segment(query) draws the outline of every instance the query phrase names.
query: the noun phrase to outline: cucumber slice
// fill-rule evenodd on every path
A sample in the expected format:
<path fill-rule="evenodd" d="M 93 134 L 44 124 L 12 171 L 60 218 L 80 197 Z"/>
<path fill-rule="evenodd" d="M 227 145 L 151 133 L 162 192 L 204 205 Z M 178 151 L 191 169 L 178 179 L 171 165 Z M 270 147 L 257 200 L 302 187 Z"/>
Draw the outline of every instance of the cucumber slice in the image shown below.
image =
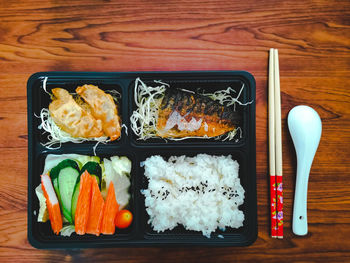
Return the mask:
<path fill-rule="evenodd" d="M 61 195 L 59 189 L 58 177 L 61 170 L 67 167 L 71 167 L 79 171 L 79 167 L 77 163 L 74 160 L 70 159 L 65 159 L 52 168 L 50 172 L 50 176 L 59 202 L 60 204 L 61 209 L 63 210 L 61 198 Z M 69 219 L 66 216 L 67 213 L 63 213 L 67 220 Z"/>
<path fill-rule="evenodd" d="M 50 174 L 51 179 L 53 183 L 53 185 L 57 195 L 59 196 L 60 195 L 59 190 L 58 177 L 61 170 L 67 167 L 71 167 L 79 171 L 79 167 L 77 163 L 73 160 L 69 159 L 66 159 L 62 161 L 53 168 L 51 169 Z"/>
<path fill-rule="evenodd" d="M 75 160 L 79 168 L 80 171 L 80 169 L 83 165 L 82 164 L 79 160 Z"/>
<path fill-rule="evenodd" d="M 63 214 L 67 220 L 71 223 L 73 223 L 72 214 L 71 215 L 72 198 L 77 179 L 79 177 L 79 173 L 77 169 L 75 169 L 72 167 L 67 167 L 60 170 L 58 177 L 58 181 L 59 191 L 61 198 L 62 206 L 62 210 Z"/>
<path fill-rule="evenodd" d="M 99 163 L 100 162 L 100 158 L 96 156 L 92 156 L 80 155 L 78 159 L 77 157 L 76 160 L 78 163 L 80 168 L 86 164 L 86 163 L 90 161 Z"/>
<path fill-rule="evenodd" d="M 96 156 L 91 156 L 90 158 L 92 162 L 96 162 L 99 163 L 100 161 L 100 157 Z"/>
<path fill-rule="evenodd" d="M 77 163 L 73 160 L 69 159 L 66 159 L 62 161 L 53 168 L 51 169 L 50 174 L 51 180 L 57 178 L 61 170 L 67 167 L 71 167 L 79 171 L 79 167 Z"/>
<path fill-rule="evenodd" d="M 57 177 L 52 180 L 53 186 L 55 190 L 59 203 L 61 204 L 61 198 L 59 190 L 58 181 L 58 177 Z"/>
<path fill-rule="evenodd" d="M 102 178 L 102 170 L 100 164 L 96 162 L 89 161 L 83 166 L 81 170 L 81 174 L 86 171 L 88 171 L 88 173 L 96 178 L 99 186 L 101 190 L 101 183 L 100 185 Z"/>
<path fill-rule="evenodd" d="M 72 219 L 74 222 L 75 218 L 75 215 L 77 204 L 78 199 L 80 190 L 80 175 L 77 179 L 76 185 L 75 185 L 73 194 L 72 198 L 71 209 Z"/>

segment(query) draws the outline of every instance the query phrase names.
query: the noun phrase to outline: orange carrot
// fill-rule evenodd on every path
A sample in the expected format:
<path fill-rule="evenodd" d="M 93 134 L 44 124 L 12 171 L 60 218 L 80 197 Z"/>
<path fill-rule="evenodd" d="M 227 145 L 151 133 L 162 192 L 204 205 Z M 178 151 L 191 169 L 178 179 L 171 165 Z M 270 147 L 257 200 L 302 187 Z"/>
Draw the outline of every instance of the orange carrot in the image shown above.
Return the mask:
<path fill-rule="evenodd" d="M 63 226 L 62 219 L 62 217 L 58 200 L 54 189 L 50 178 L 46 173 L 45 175 L 41 175 L 41 180 L 42 188 L 44 195 L 46 199 L 46 204 L 48 209 L 50 222 L 51 223 L 51 227 L 54 233 L 58 235 Z"/>
<path fill-rule="evenodd" d="M 106 234 L 114 234 L 115 230 L 115 216 L 119 209 L 119 206 L 116 200 L 115 192 L 113 184 L 113 182 L 111 182 L 109 186 L 108 192 L 105 204 L 105 208 L 103 216 L 102 224 L 101 229 L 101 233 Z"/>
<path fill-rule="evenodd" d="M 81 175 L 80 180 L 80 184 L 79 193 L 76 210 L 75 217 L 75 229 L 76 233 L 80 235 L 84 235 L 86 233 L 86 229 L 88 220 L 91 198 L 92 178 L 90 174 L 86 171 Z"/>
<path fill-rule="evenodd" d="M 95 234 L 93 235 L 99 236 L 101 231 L 101 226 L 105 203 L 99 188 L 97 181 L 95 177 L 92 177 L 92 187 L 91 202 L 88 220 L 86 231 L 86 233 L 91 234 Z"/>

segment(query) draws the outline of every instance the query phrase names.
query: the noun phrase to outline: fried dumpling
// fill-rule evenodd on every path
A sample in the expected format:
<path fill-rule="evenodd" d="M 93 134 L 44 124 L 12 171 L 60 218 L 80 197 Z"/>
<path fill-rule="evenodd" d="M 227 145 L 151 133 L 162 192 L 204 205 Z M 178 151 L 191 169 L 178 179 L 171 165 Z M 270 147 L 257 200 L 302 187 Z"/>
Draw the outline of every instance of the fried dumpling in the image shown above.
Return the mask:
<path fill-rule="evenodd" d="M 111 138 L 112 141 L 118 139 L 121 133 L 120 118 L 118 114 L 118 110 L 116 105 L 111 95 L 107 94 L 96 86 L 92 85 L 84 85 L 77 88 L 76 91 L 89 105 L 91 109 L 91 114 L 97 119 L 101 120 L 104 133 Z"/>
<path fill-rule="evenodd" d="M 49 108 L 50 114 L 55 123 L 64 131 L 68 133 L 73 137 L 80 137 L 87 138 L 100 137 L 104 135 L 101 120 L 96 120 L 92 115 L 92 114 L 85 110 L 77 104 L 71 95 L 64 89 L 60 88 L 56 88 L 52 90 L 54 96 L 53 101 L 50 103 Z"/>

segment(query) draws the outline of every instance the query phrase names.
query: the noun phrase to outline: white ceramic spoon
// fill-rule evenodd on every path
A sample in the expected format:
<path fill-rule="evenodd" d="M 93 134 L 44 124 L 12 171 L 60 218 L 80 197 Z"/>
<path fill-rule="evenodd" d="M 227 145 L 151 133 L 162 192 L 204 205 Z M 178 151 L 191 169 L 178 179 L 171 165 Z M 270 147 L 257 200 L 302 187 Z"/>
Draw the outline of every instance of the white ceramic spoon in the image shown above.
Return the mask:
<path fill-rule="evenodd" d="M 310 107 L 302 105 L 294 107 L 289 113 L 288 118 L 288 126 L 294 144 L 297 157 L 297 170 L 295 194 L 294 199 L 293 219 L 292 228 L 295 235 L 306 235 L 308 231 L 307 216 L 307 194 L 309 174 L 314 157 L 319 144 L 322 128 L 321 120 L 317 112 Z"/>

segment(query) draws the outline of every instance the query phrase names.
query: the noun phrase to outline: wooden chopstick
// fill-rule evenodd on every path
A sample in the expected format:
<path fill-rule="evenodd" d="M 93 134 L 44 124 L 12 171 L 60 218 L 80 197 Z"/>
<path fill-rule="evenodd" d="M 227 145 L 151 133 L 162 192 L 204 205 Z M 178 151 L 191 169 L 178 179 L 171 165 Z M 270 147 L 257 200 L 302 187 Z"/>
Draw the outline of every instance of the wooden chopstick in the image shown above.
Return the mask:
<path fill-rule="evenodd" d="M 270 194 L 271 226 L 271 236 L 274 238 L 283 238 L 283 203 L 282 180 L 282 154 L 281 131 L 281 113 L 280 88 L 278 54 L 278 49 L 270 49 L 269 62 L 269 88 L 268 92 L 269 128 L 269 162 L 270 184 Z"/>
<path fill-rule="evenodd" d="M 274 71 L 275 79 L 274 77 L 275 85 L 274 84 L 275 92 L 275 97 L 274 95 L 275 103 L 275 158 L 276 166 L 275 164 L 276 174 L 276 184 L 277 206 L 277 238 L 283 238 L 283 198 L 282 177 L 283 173 L 282 168 L 282 151 L 281 128 L 281 110 L 280 87 L 279 64 L 278 52 L 277 48 L 274 51 Z"/>
<path fill-rule="evenodd" d="M 275 183 L 276 185 L 275 160 L 275 111 L 274 107 L 275 103 L 274 94 L 274 83 L 275 85 L 274 76 L 274 49 L 271 48 L 269 55 L 269 64 L 268 97 L 268 108 L 269 130 L 269 163 L 270 185 L 270 209 L 271 231 L 271 238 L 277 238 L 277 219 L 276 212 L 277 208 L 276 195 L 276 188 Z"/>

